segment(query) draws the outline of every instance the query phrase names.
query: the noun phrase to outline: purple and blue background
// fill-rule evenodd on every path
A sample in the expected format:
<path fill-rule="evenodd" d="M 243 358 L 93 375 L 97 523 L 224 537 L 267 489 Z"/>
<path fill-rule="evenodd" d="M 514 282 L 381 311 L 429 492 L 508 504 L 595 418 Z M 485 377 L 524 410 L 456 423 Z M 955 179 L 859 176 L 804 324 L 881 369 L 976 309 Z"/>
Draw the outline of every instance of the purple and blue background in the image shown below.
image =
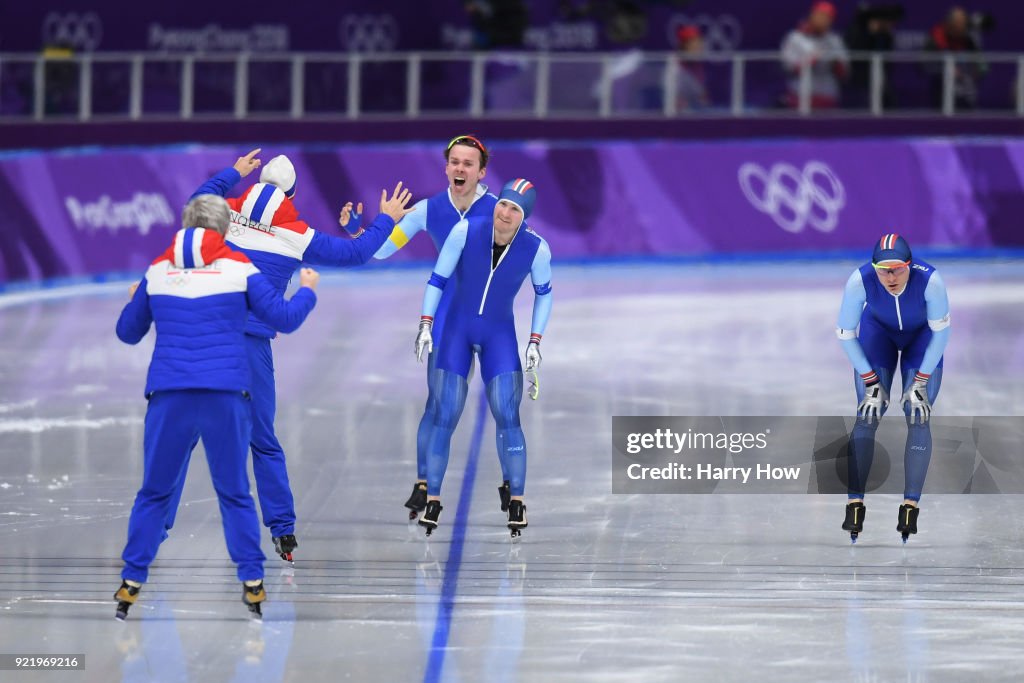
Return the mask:
<path fill-rule="evenodd" d="M 264 158 L 285 152 L 295 161 L 299 177 L 298 208 L 317 229 L 335 232 L 338 208 L 349 199 L 374 206 L 381 190 L 403 179 L 421 199 L 445 187 L 441 145 L 457 132 L 479 133 L 494 149 L 487 181 L 494 189 L 512 177 L 528 177 L 538 185 L 539 201 L 532 224 L 548 239 L 556 259 L 768 257 L 860 253 L 882 232 L 897 231 L 915 246 L 955 251 L 1014 249 L 1024 246 L 1020 218 L 1024 213 L 1024 119 L 1009 117 L 728 117 L 533 121 L 489 114 L 480 120 L 450 113 L 446 118 L 395 120 L 301 120 L 248 118 L 243 120 L 60 122 L 0 121 L 0 149 L 17 150 L 0 154 L 0 284 L 141 271 L 166 245 L 177 226 L 182 204 L 201 182 L 251 148 L 261 145 Z M 466 50 L 471 28 L 461 0 L 415 3 L 357 0 L 329 7 L 300 2 L 290 7 L 250 5 L 243 14 L 226 5 L 186 2 L 131 8 L 116 0 L 4 3 L 0 8 L 0 52 L 37 53 L 65 20 L 80 51 L 216 52 L 237 49 L 239 37 L 250 51 Z M 811 4 L 804 0 L 700 0 L 643 2 L 644 20 L 631 39 L 620 39 L 606 13 L 572 17 L 558 13 L 560 4 L 578 8 L 585 3 L 529 2 L 531 46 L 543 39 L 552 50 L 670 49 L 672 27 L 684 18 L 738 27 L 731 49 L 774 50 Z M 984 35 L 986 50 L 1023 52 L 1024 2 L 976 6 L 996 14 L 996 27 Z M 906 18 L 897 28 L 898 48 L 916 50 L 947 7 L 925 0 L 906 0 Z M 842 202 L 828 213 L 815 197 L 820 185 L 798 179 L 808 165 L 824 165 L 842 187 Z M 18 87 L 11 64 L 0 63 L 0 112 L 30 102 L 5 99 Z M 770 189 L 760 180 L 745 192 L 739 179 L 744 166 L 769 177 L 773 169 L 792 171 Z M 415 240 L 395 260 L 429 260 L 434 254 L 426 240 Z M 387 27 L 367 44 L 352 45 L 353 25 Z M 404 92 L 404 83 L 366 82 L 364 96 Z M 837 2 L 839 31 L 853 19 L 854 2 Z M 197 40 L 190 49 L 167 47 L 169 34 Z M 775 208 L 761 211 L 756 204 L 774 200 Z M 1011 92 L 998 91 L 1004 105 L 1012 101 Z"/>
<path fill-rule="evenodd" d="M 550 243 L 555 259 L 743 255 L 798 256 L 802 253 L 865 250 L 879 234 L 896 230 L 916 246 L 955 250 L 1024 247 L 1024 140 L 884 140 L 684 142 L 496 143 L 486 180 L 493 188 L 514 177 L 529 177 L 540 191 L 532 224 Z M 247 151 L 247 147 L 193 147 L 12 154 L 0 159 L 0 231 L 3 235 L 0 282 L 140 271 L 167 246 L 178 225 L 181 206 L 201 182 Z M 441 144 L 418 144 L 264 147 L 263 158 L 284 152 L 294 161 L 299 179 L 296 201 L 303 217 L 316 228 L 338 235 L 337 213 L 346 200 L 361 201 L 374 208 L 382 190 L 402 179 L 420 199 L 445 188 Z M 432 259 L 434 250 L 427 240 L 414 240 L 396 259 Z M 799 174 L 810 164 L 824 165 L 842 188 L 840 202 L 832 181 L 819 174 L 806 183 Z M 770 188 L 765 180 L 773 169 L 790 169 Z M 740 168 L 755 169 L 744 192 Z M 252 176 L 239 185 L 238 192 L 256 179 Z"/>

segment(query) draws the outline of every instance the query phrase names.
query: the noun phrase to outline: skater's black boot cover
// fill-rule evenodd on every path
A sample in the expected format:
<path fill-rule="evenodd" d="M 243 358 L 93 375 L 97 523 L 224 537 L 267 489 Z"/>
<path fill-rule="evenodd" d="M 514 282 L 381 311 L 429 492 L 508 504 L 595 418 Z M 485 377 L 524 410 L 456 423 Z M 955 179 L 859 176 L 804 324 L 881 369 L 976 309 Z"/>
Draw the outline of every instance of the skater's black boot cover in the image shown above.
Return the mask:
<path fill-rule="evenodd" d="M 430 536 L 437 527 L 439 523 L 439 517 L 443 508 L 439 500 L 432 500 L 427 502 L 425 509 L 418 522 L 418 524 L 426 529 L 426 535 Z"/>
<path fill-rule="evenodd" d="M 412 493 L 409 498 L 405 503 L 404 506 L 409 509 L 409 520 L 416 519 L 418 513 L 424 510 L 427 504 L 427 486 L 425 482 L 416 482 L 414 486 Z"/>
<path fill-rule="evenodd" d="M 846 509 L 846 514 L 842 529 L 850 532 L 851 542 L 856 543 L 859 534 L 863 531 L 864 518 L 866 513 L 866 508 L 863 502 L 856 501 L 847 504 Z"/>
<path fill-rule="evenodd" d="M 902 504 L 899 509 L 897 531 L 901 533 L 903 542 L 906 543 L 910 535 L 918 533 L 917 522 L 920 510 L 915 506 L 908 504 Z"/>
<path fill-rule="evenodd" d="M 526 514 L 526 505 L 520 500 L 510 500 L 508 508 L 508 528 L 510 529 L 512 538 L 516 538 L 520 536 L 522 530 L 528 526 Z"/>

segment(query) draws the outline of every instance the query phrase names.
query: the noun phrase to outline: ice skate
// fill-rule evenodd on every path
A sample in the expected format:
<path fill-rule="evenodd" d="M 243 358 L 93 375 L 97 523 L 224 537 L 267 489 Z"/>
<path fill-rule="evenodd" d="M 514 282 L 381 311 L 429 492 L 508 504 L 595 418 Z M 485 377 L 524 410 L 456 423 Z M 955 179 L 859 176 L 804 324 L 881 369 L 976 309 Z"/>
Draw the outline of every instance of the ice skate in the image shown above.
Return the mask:
<path fill-rule="evenodd" d="M 126 619 L 129 609 L 136 601 L 139 593 L 141 589 L 141 585 L 134 586 L 129 584 L 126 580 L 123 580 L 121 585 L 112 598 L 118 601 L 115 616 L 118 620 L 124 621 Z"/>
<path fill-rule="evenodd" d="M 920 510 L 915 506 L 907 504 L 902 504 L 899 509 L 897 531 L 901 533 L 903 543 L 906 543 L 910 535 L 917 533 L 917 522 Z"/>
<path fill-rule="evenodd" d="M 498 487 L 500 502 L 500 508 L 502 512 L 507 512 L 509 507 L 509 503 L 511 499 L 510 488 L 510 483 L 508 480 L 504 480 L 502 485 Z"/>
<path fill-rule="evenodd" d="M 430 536 L 434 530 L 438 527 L 439 521 L 439 516 L 443 508 L 439 500 L 432 500 L 427 502 L 425 510 L 419 519 L 418 524 L 426 529 L 426 535 Z"/>
<path fill-rule="evenodd" d="M 275 546 L 275 550 L 282 559 L 289 562 L 293 562 L 293 552 L 298 546 L 295 536 L 291 534 L 287 534 L 277 537 L 272 537 Z"/>
<path fill-rule="evenodd" d="M 262 619 L 261 603 L 265 602 L 267 598 L 262 579 L 257 585 L 253 586 L 243 583 L 243 590 L 242 601 L 247 607 L 254 619 Z"/>
<path fill-rule="evenodd" d="M 421 512 L 427 507 L 427 486 L 425 482 L 418 482 L 414 484 L 413 492 L 405 503 L 405 507 L 409 509 L 409 520 L 411 521 L 417 518 L 419 512 Z"/>
<path fill-rule="evenodd" d="M 520 500 L 510 500 L 508 508 L 508 528 L 510 529 L 511 537 L 514 541 L 519 538 L 522 530 L 528 526 L 525 504 Z"/>
<path fill-rule="evenodd" d="M 863 530 L 863 526 L 866 509 L 865 505 L 861 502 L 850 502 L 846 507 L 846 518 L 841 528 L 850 532 L 851 543 L 856 543 L 859 535 Z"/>

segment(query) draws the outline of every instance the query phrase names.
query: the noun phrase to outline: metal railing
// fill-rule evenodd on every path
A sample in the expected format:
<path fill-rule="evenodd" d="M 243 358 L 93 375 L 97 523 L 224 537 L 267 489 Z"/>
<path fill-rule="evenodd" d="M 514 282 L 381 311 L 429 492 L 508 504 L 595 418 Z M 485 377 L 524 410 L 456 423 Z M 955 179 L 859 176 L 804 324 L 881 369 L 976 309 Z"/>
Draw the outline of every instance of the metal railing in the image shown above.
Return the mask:
<path fill-rule="evenodd" d="M 302 53 L 209 55 L 205 54 L 95 53 L 60 57 L 0 53 L 0 122 L 189 119 L 197 118 L 268 119 L 464 116 L 499 116 L 523 118 L 611 118 L 623 116 L 675 117 L 687 113 L 715 116 L 752 116 L 788 113 L 804 117 L 815 114 L 812 70 L 785 74 L 778 52 L 711 53 L 684 62 L 678 52 L 552 53 L 472 53 L 418 52 L 379 54 Z M 958 90 L 966 77 L 981 95 L 979 110 L 1009 116 L 1024 117 L 1024 54 L 988 53 L 850 53 L 851 62 L 866 69 L 867 78 L 844 88 L 858 90 L 862 104 L 841 108 L 842 113 L 883 116 L 889 113 L 958 116 L 964 105 Z M 702 107 L 680 102 L 680 72 L 697 67 L 711 95 Z M 911 93 L 903 104 L 892 106 L 893 95 Z M 779 105 L 786 90 L 790 91 L 789 107 Z M 221 103 L 200 106 L 201 98 Z"/>

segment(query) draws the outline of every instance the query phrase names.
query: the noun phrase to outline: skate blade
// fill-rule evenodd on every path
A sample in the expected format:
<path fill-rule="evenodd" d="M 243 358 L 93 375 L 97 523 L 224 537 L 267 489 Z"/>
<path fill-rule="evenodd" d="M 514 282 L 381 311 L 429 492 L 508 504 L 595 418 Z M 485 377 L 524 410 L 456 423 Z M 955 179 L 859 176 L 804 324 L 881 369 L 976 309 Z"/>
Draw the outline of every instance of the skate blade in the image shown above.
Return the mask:
<path fill-rule="evenodd" d="M 248 605 L 249 610 L 251 619 L 256 620 L 262 620 L 262 613 L 261 608 L 259 604 L 255 604 L 253 605 Z"/>
<path fill-rule="evenodd" d="M 851 544 L 856 544 L 858 539 L 858 534 L 856 533 L 851 533 L 850 536 Z"/>
<path fill-rule="evenodd" d="M 283 560 L 290 563 L 294 563 L 293 557 L 292 553 L 280 553 L 279 555 L 281 558 Z"/>
<path fill-rule="evenodd" d="M 128 614 L 128 608 L 124 607 L 118 606 L 115 613 L 115 617 L 117 620 L 122 622 L 125 621 Z"/>

